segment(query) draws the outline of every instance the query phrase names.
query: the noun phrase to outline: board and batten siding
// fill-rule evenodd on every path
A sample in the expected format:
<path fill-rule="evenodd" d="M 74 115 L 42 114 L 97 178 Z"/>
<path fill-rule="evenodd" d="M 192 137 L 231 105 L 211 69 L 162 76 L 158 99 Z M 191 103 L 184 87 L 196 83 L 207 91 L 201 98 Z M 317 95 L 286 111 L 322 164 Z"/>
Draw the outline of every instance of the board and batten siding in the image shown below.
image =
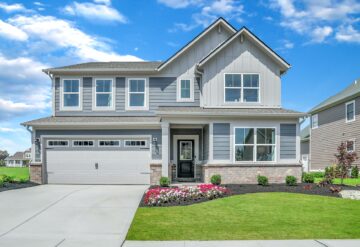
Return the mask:
<path fill-rule="evenodd" d="M 229 160 L 230 158 L 230 124 L 228 123 L 214 123 L 213 126 L 213 160 Z"/>
<path fill-rule="evenodd" d="M 359 155 L 360 151 L 360 97 L 356 97 L 355 102 L 356 120 L 352 122 L 346 123 L 345 114 L 345 104 L 351 100 L 344 102 L 318 113 L 318 128 L 311 130 L 310 151 L 310 170 L 322 170 L 326 167 L 334 164 L 335 159 L 334 155 L 337 151 L 337 147 L 343 142 L 351 140 L 355 140 L 355 150 Z M 354 164 L 360 165 L 360 160 L 357 160 Z"/>
<path fill-rule="evenodd" d="M 226 47 L 219 53 L 204 65 L 203 84 L 203 101 L 202 103 L 204 107 L 242 107 L 246 108 L 251 107 L 281 107 L 281 89 L 280 68 L 272 59 L 246 38 L 244 38 L 244 42 L 240 43 L 240 38 L 235 40 Z M 224 98 L 224 73 L 254 73 L 259 74 L 260 80 L 260 103 L 225 103 Z"/>
<path fill-rule="evenodd" d="M 280 124 L 280 159 L 296 159 L 296 147 L 297 129 L 297 125 L 295 124 Z"/>

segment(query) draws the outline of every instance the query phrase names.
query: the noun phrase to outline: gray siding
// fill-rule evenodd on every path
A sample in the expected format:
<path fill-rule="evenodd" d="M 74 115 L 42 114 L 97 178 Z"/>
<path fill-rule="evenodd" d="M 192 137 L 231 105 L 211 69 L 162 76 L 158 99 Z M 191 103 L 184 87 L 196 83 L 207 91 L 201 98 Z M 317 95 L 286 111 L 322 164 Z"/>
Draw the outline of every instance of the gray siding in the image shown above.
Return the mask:
<path fill-rule="evenodd" d="M 174 135 L 198 135 L 199 137 L 199 155 L 198 160 L 202 160 L 203 156 L 202 139 L 202 130 L 200 129 L 171 129 L 170 132 L 170 158 L 172 161 L 173 157 L 173 143 Z M 177 164 L 177 161 L 176 162 Z"/>
<path fill-rule="evenodd" d="M 296 159 L 296 124 L 280 124 L 280 159 Z"/>
<path fill-rule="evenodd" d="M 214 123 L 213 128 L 213 159 L 216 160 L 229 160 L 230 158 L 230 124 L 228 123 Z"/>
<path fill-rule="evenodd" d="M 326 167 L 332 165 L 334 162 L 334 155 L 337 151 L 337 148 L 341 142 L 345 142 L 349 140 L 355 140 L 355 151 L 360 154 L 360 96 L 355 99 L 356 120 L 354 122 L 346 123 L 345 114 L 345 106 L 346 102 L 337 105 L 318 113 L 318 118 L 319 128 L 311 130 L 310 153 L 310 161 L 311 165 L 310 169 L 315 170 L 322 170 Z M 360 165 L 360 160 L 356 160 L 355 164 Z"/>
<path fill-rule="evenodd" d="M 120 130 L 36 130 L 36 138 L 40 138 L 45 135 L 55 135 L 60 136 L 64 135 L 71 136 L 84 136 L 81 138 L 90 139 L 85 136 L 93 135 L 91 136 L 109 136 L 109 138 L 115 135 L 120 135 L 129 136 L 129 138 L 138 136 L 139 135 L 151 135 L 152 138 L 157 138 L 157 142 L 152 142 L 152 159 L 157 160 L 161 160 L 161 144 L 162 140 L 161 135 L 161 129 L 132 129 L 126 130 L 122 129 Z"/>

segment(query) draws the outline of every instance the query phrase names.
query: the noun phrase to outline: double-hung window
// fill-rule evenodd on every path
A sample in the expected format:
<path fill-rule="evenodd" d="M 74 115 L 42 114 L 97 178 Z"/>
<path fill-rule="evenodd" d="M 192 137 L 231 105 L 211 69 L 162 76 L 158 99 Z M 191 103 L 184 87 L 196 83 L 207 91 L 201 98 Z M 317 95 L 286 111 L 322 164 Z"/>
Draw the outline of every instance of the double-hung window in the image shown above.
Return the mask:
<path fill-rule="evenodd" d="M 128 109 L 133 110 L 146 110 L 147 108 L 147 104 L 146 99 L 147 101 L 146 90 L 146 79 L 135 79 L 132 78 L 128 79 L 128 90 L 127 101 L 128 101 L 127 105 Z"/>
<path fill-rule="evenodd" d="M 351 141 L 347 141 L 346 144 L 346 148 L 347 152 L 354 152 L 355 150 L 355 140 L 349 140 Z"/>
<path fill-rule="evenodd" d="M 64 79 L 62 82 L 62 105 L 61 105 L 63 110 L 80 110 L 81 108 L 81 99 L 80 88 L 81 88 L 79 79 Z"/>
<path fill-rule="evenodd" d="M 311 121 L 312 129 L 314 129 L 318 128 L 318 114 L 313 115 L 311 117 Z"/>
<path fill-rule="evenodd" d="M 95 97 L 95 102 L 94 100 L 95 105 L 95 109 L 100 110 L 113 110 L 114 108 L 114 87 L 113 80 L 111 79 L 96 79 L 95 82 L 95 91 L 94 89 Z"/>
<path fill-rule="evenodd" d="M 355 101 L 351 101 L 351 102 L 346 103 L 346 122 L 350 122 L 355 121 Z"/>
<path fill-rule="evenodd" d="M 181 79 L 178 81 L 177 92 L 177 101 L 182 102 L 189 102 L 194 101 L 194 87 L 193 80 L 191 79 Z"/>
<path fill-rule="evenodd" d="M 250 161 L 253 162 L 268 162 L 275 161 L 276 159 L 275 151 L 276 147 L 276 132 L 275 128 L 235 128 L 235 144 L 234 153 L 235 161 L 238 162 Z"/>
<path fill-rule="evenodd" d="M 256 102 L 254 103 L 260 102 L 259 95 L 260 87 L 259 78 L 259 74 L 240 74 L 230 73 L 225 75 L 225 80 L 224 95 L 225 103 L 239 103 Z"/>

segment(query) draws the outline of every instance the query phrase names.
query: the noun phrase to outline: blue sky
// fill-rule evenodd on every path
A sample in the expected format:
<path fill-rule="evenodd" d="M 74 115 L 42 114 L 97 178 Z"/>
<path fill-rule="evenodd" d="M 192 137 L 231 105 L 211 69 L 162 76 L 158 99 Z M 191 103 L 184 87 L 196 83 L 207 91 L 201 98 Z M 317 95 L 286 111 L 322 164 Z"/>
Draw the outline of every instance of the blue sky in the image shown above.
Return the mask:
<path fill-rule="evenodd" d="M 237 28 L 246 26 L 290 63 L 293 67 L 283 76 L 282 99 L 283 107 L 302 111 L 306 111 L 324 99 L 336 93 L 360 77 L 360 2 L 356 0 L 271 0 L 267 1 L 215 0 L 135 0 L 40 1 L 0 1 L 0 149 L 7 149 L 10 153 L 30 147 L 30 135 L 19 123 L 50 115 L 51 101 L 50 81 L 40 69 L 89 61 L 110 61 L 165 60 L 221 15 Z"/>

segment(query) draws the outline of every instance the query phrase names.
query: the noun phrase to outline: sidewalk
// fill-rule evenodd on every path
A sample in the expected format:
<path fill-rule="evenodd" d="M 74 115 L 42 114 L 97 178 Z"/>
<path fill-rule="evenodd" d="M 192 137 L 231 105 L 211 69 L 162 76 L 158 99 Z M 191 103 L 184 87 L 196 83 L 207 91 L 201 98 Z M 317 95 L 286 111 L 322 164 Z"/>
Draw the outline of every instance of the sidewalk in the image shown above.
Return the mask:
<path fill-rule="evenodd" d="M 126 241 L 123 245 L 123 247 L 165 247 L 169 246 L 174 247 L 360 247 L 360 239 L 358 240 L 252 240 L 230 241 Z"/>

